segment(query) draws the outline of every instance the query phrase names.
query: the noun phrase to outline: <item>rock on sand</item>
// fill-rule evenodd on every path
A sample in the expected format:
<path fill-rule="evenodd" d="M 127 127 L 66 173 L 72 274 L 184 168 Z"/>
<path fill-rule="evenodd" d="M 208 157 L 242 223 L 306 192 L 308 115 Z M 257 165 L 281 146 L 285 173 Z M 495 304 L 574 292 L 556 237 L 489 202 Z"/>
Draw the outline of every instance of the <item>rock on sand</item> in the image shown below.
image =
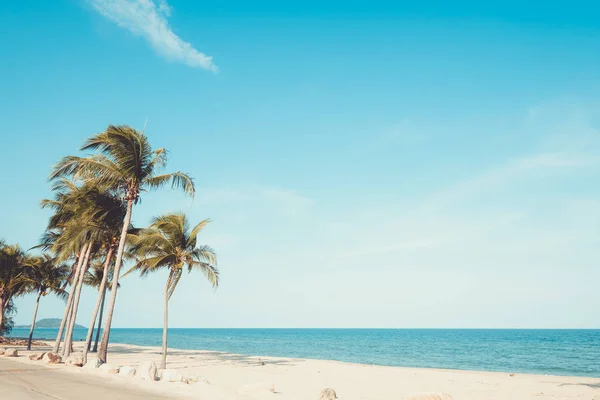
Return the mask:
<path fill-rule="evenodd" d="M 52 364 L 57 364 L 62 362 L 62 357 L 56 353 L 48 352 L 49 353 L 45 353 L 42 359 L 44 362 Z"/>
<path fill-rule="evenodd" d="M 84 364 L 84 356 L 82 352 L 74 352 L 69 355 L 66 360 L 65 364 L 75 366 L 82 367 Z"/>
<path fill-rule="evenodd" d="M 9 348 L 11 349 L 6 349 L 4 353 L 4 357 L 18 357 L 18 351 L 15 349 Z"/>
<path fill-rule="evenodd" d="M 325 388 L 327 389 L 323 389 L 319 395 L 319 400 L 333 400 L 337 399 L 337 395 L 335 391 L 334 390 L 330 388 Z"/>
<path fill-rule="evenodd" d="M 147 361 L 140 364 L 137 374 L 138 377 L 143 380 L 156 381 L 157 375 L 157 368 L 155 363 L 151 361 Z"/>
<path fill-rule="evenodd" d="M 83 368 L 88 369 L 94 369 L 98 368 L 103 364 L 101 360 L 100 360 L 96 357 L 91 357 L 84 366 Z"/>
<path fill-rule="evenodd" d="M 29 359 L 33 361 L 38 361 L 42 359 L 44 357 L 45 353 L 36 353 L 29 356 Z"/>
<path fill-rule="evenodd" d="M 162 371 L 161 376 L 161 381 L 164 382 L 180 382 L 184 379 L 182 373 L 177 370 L 171 369 L 166 369 Z"/>

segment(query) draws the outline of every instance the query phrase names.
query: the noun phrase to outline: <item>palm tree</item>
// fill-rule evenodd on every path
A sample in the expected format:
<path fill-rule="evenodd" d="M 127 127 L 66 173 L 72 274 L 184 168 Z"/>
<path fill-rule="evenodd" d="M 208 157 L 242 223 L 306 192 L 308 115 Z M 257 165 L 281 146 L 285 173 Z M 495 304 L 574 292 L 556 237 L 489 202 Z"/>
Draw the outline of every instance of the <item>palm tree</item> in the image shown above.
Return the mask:
<path fill-rule="evenodd" d="M 28 340 L 27 350 L 31 350 L 31 343 L 36 321 L 40 298 L 50 293 L 54 294 L 65 300 L 69 294 L 63 289 L 70 272 L 70 268 L 66 264 L 58 263 L 56 259 L 46 253 L 39 257 L 31 257 L 24 263 L 27 270 L 25 274 L 25 279 L 27 286 L 29 292 L 38 294 L 34 310 L 32 323 Z"/>
<path fill-rule="evenodd" d="M 126 212 L 121 229 L 115 264 L 111 295 L 101 341 L 98 357 L 101 362 L 106 362 L 109 337 L 116 299 L 118 280 L 122 263 L 128 229 L 131 221 L 133 205 L 138 202 L 142 190 L 159 188 L 171 182 L 173 188 L 181 188 L 187 194 L 193 196 L 195 189 L 192 179 L 186 174 L 179 172 L 157 175 L 158 170 L 166 165 L 166 153 L 165 149 L 152 150 L 147 138 L 144 133 L 127 126 L 117 126 L 109 125 L 105 131 L 91 137 L 84 144 L 80 150 L 96 150 L 96 154 L 86 157 L 67 156 L 58 163 L 51 175 L 51 179 L 71 176 L 91 183 L 102 190 L 114 192 L 121 195 L 126 204 Z"/>
<path fill-rule="evenodd" d="M 126 273 L 137 270 L 142 276 L 166 268 L 169 272 L 164 291 L 164 319 L 161 368 L 166 368 L 168 317 L 168 302 L 175 290 L 183 273 L 184 268 L 187 267 L 189 273 L 195 270 L 201 271 L 213 286 L 217 288 L 219 281 L 219 273 L 216 267 L 216 254 L 209 246 L 197 246 L 197 235 L 210 221 L 204 220 L 190 230 L 188 221 L 185 215 L 181 213 L 175 213 L 154 218 L 149 228 L 140 231 L 134 241 L 130 252 L 138 257 L 137 263 Z"/>
<path fill-rule="evenodd" d="M 56 192 L 55 200 L 44 200 L 41 206 L 53 208 L 56 212 L 49 221 L 49 230 L 44 238 L 44 243 L 49 243 L 52 249 L 68 256 L 79 251 L 78 259 L 83 261 L 79 262 L 73 274 L 73 290 L 64 314 L 55 344 L 55 352 L 59 347 L 63 328 L 66 322 L 67 330 L 65 336 L 65 355 L 69 354 L 81 290 L 88 263 L 93 261 L 90 253 L 98 255 L 104 251 L 107 269 L 112 260 L 112 256 L 117 245 L 121 228 L 125 214 L 125 205 L 119 197 L 94 185 L 91 181 L 73 181 L 63 178 L 58 178 L 52 189 Z M 101 302 L 101 297 L 99 295 L 94 313 L 94 322 Z"/>
<path fill-rule="evenodd" d="M 77 260 L 69 278 L 72 286 L 53 350 L 57 352 L 60 345 L 63 330 L 66 329 L 63 353 L 66 357 L 70 353 L 73 331 L 77 313 L 83 277 L 86 270 L 93 251 L 99 247 L 94 245 L 98 238 L 98 231 L 95 220 L 103 217 L 105 210 L 98 207 L 99 204 L 97 200 L 101 193 L 91 185 L 80 184 L 66 179 L 60 179 L 54 184 L 55 200 L 42 200 L 42 208 L 52 208 L 55 212 L 50 219 L 47 232 L 40 247 L 51 249 L 62 260 L 73 257 Z"/>
<path fill-rule="evenodd" d="M 26 285 L 24 279 L 24 270 L 23 262 L 26 256 L 25 252 L 17 245 L 8 245 L 0 241 L 0 333 L 4 332 L 8 326 L 5 319 L 8 310 L 13 308 L 12 303 L 12 298 L 26 293 Z"/>

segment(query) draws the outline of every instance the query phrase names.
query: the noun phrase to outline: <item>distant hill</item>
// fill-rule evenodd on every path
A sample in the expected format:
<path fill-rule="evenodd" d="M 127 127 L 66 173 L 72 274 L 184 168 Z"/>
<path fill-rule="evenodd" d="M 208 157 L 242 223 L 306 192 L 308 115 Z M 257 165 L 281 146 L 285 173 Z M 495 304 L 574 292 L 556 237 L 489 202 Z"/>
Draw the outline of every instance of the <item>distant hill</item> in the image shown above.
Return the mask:
<path fill-rule="evenodd" d="M 53 328 L 57 329 L 60 327 L 61 319 L 57 318 L 44 318 L 46 319 L 41 319 L 37 321 L 35 327 L 38 328 Z M 29 329 L 31 325 L 15 325 L 14 328 L 21 329 Z M 77 324 L 75 324 L 75 328 L 84 329 L 85 329 L 85 327 Z"/>

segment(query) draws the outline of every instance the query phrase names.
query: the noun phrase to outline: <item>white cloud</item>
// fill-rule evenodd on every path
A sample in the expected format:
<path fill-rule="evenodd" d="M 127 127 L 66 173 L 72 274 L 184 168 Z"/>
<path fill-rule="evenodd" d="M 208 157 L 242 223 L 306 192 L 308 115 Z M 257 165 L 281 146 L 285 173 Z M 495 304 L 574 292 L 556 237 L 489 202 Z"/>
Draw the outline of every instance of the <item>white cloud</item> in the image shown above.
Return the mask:
<path fill-rule="evenodd" d="M 95 10 L 121 27 L 126 29 L 136 35 L 144 38 L 150 43 L 157 53 L 172 61 L 181 62 L 191 67 L 207 69 L 214 72 L 218 70 L 211 57 L 199 52 L 189 43 L 183 40 L 174 33 L 169 26 L 167 19 L 171 14 L 171 8 L 165 0 L 88 0 Z"/>
<path fill-rule="evenodd" d="M 558 169 L 591 167 L 600 164 L 600 153 L 595 150 L 593 151 L 566 153 L 568 152 L 542 153 L 529 155 L 507 161 L 504 165 L 484 171 L 462 181 L 453 184 L 448 188 L 439 192 L 431 199 L 421 204 L 421 209 L 429 211 L 440 208 L 484 192 L 508 184 L 528 179 L 536 173 Z"/>

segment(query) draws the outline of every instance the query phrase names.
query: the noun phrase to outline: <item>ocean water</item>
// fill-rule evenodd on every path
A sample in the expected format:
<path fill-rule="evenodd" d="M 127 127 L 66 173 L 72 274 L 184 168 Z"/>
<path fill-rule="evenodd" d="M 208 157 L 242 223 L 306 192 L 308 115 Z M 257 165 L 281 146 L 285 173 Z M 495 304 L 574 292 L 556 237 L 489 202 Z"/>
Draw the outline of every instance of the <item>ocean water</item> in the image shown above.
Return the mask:
<path fill-rule="evenodd" d="M 600 377 L 600 330 L 488 330 L 430 329 L 186 329 L 170 328 L 169 333 L 169 347 L 178 349 L 211 350 L 248 355 L 321 359 L 378 365 L 473 370 L 505 372 Z M 157 346 L 161 345 L 162 329 L 112 329 L 110 342 Z M 55 339 L 57 329 L 36 329 L 34 336 L 39 338 Z M 15 329 L 10 336 L 27 337 L 29 332 L 24 329 Z M 76 329 L 74 335 L 76 340 L 83 340 L 88 330 Z"/>

